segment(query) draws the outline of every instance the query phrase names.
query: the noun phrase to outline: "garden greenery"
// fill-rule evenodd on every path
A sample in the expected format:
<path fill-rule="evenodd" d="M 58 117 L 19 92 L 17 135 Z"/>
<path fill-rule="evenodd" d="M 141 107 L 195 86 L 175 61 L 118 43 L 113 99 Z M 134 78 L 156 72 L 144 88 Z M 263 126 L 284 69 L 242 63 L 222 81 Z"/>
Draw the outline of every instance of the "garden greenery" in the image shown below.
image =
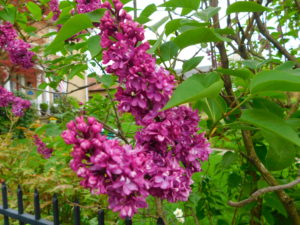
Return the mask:
<path fill-rule="evenodd" d="M 41 0 L 34 2 L 28 1 L 20 5 L 13 1 L 1 1 L 0 12 L 0 37 L 1 55 L 10 60 L 13 66 L 25 68 L 39 67 L 49 82 L 42 82 L 35 91 L 41 93 L 49 86 L 55 93 L 62 81 L 70 82 L 75 76 L 92 78 L 105 89 L 105 97 L 95 96 L 85 104 L 74 104 L 66 110 L 53 110 L 55 116 L 47 125 L 35 124 L 36 130 L 25 130 L 24 134 L 36 144 L 39 155 L 32 149 L 23 150 L 27 160 L 40 158 L 34 166 L 14 159 L 18 166 L 23 165 L 24 171 L 12 171 L 7 163 L 1 165 L 0 178 L 12 184 L 17 180 L 13 177 L 23 175 L 27 169 L 41 179 L 49 178 L 49 185 L 40 185 L 48 194 L 50 185 L 67 201 L 75 195 L 84 195 L 84 203 L 92 203 L 93 207 L 108 207 L 122 218 L 133 217 L 138 223 L 151 224 L 153 218 L 161 217 L 166 224 L 300 224 L 300 203 L 299 188 L 295 185 L 299 183 L 300 111 L 300 75 L 299 48 L 295 43 L 299 43 L 299 1 L 227 1 L 226 11 L 221 9 L 226 3 L 216 0 L 166 0 L 158 4 L 150 4 L 142 10 L 138 9 L 139 0 L 79 0 L 73 1 Z M 1 86 L 0 105 L 9 116 L 11 123 L 15 123 L 30 106 L 30 102 L 15 97 Z M 0 147 L 0 160 L 13 159 L 13 153 L 7 150 L 20 145 L 23 140 L 14 140 L 8 131 Z M 2 86 L 14 78 L 9 67 L 0 70 Z M 158 10 L 166 11 L 166 16 L 151 26 L 152 16 Z M 47 34 L 39 34 L 40 25 L 48 20 L 53 20 Z M 117 215 L 109 211 L 107 219 L 113 224 L 117 224 L 119 220 Z M 145 40 L 145 29 L 157 36 L 155 40 Z M 92 224 L 95 219 L 89 211 L 83 223 Z M 46 43 L 31 48 L 37 36 Z M 211 65 L 207 70 L 200 66 L 203 60 L 210 61 Z M 189 58 L 181 58 L 188 48 L 190 52 Z M 28 178 L 29 184 L 39 185 Z M 48 38 L 55 35 L 51 43 Z M 25 177 L 17 181 L 26 182 Z M 68 164 L 78 177 L 69 169 Z"/>

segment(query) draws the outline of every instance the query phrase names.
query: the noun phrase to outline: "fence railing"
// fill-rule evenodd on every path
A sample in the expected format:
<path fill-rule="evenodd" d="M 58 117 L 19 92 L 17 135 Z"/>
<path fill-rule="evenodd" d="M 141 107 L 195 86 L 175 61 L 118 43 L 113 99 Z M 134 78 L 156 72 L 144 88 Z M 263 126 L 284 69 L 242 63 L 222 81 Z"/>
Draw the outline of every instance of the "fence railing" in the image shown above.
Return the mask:
<path fill-rule="evenodd" d="M 1 189 L 2 191 L 2 205 L 0 205 L 0 215 L 4 215 L 4 225 L 10 225 L 10 218 L 13 219 L 18 220 L 20 225 L 30 224 L 31 225 L 60 225 L 59 211 L 59 207 L 57 195 L 53 195 L 52 201 L 53 221 L 49 221 L 41 218 L 41 212 L 39 194 L 38 190 L 35 190 L 34 195 L 34 215 L 28 214 L 24 212 L 23 199 L 23 194 L 22 190 L 20 186 L 18 186 L 17 193 L 17 205 L 18 209 L 16 210 L 9 208 L 7 187 L 5 183 L 2 183 Z M 80 219 L 81 221 L 80 213 L 81 209 L 79 205 L 79 201 L 75 200 L 74 204 L 73 213 L 73 225 L 80 225 Z M 104 210 L 99 210 L 97 217 L 98 221 L 98 225 L 105 225 L 105 221 L 104 219 L 105 215 Z M 130 218 L 126 218 L 125 225 L 132 225 L 132 221 Z M 160 218 L 157 219 L 157 225 L 165 225 L 163 220 Z"/>

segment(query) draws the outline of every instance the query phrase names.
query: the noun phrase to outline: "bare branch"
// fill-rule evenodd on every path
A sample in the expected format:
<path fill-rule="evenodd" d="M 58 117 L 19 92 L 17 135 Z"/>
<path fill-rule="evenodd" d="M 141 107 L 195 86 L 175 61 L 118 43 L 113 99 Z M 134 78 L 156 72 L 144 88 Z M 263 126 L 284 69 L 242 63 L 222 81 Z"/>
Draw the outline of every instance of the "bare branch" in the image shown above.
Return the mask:
<path fill-rule="evenodd" d="M 233 207 L 241 207 L 254 201 L 257 200 L 258 197 L 266 193 L 291 188 L 300 183 L 300 177 L 294 181 L 291 182 L 287 184 L 274 186 L 270 186 L 265 188 L 259 189 L 253 193 L 252 193 L 250 197 L 244 200 L 237 202 L 229 201 L 228 204 L 229 205 Z"/>
<path fill-rule="evenodd" d="M 43 89 L 31 88 L 30 88 L 20 84 L 21 83 L 18 83 L 23 89 L 28 90 L 38 91 L 50 93 L 55 94 L 65 94 L 67 95 L 78 91 L 89 87 L 93 86 L 97 84 L 96 82 L 83 86 L 79 87 L 78 88 L 73 90 L 69 92 L 65 92 L 49 91 Z"/>
<path fill-rule="evenodd" d="M 300 64 L 297 59 L 286 50 L 278 41 L 271 36 L 266 27 L 263 23 L 260 18 L 260 14 L 256 13 L 254 13 L 258 28 L 262 35 L 276 47 L 278 51 L 284 55 L 287 59 L 291 61 L 296 62 L 296 66 L 299 67 L 300 67 Z"/>

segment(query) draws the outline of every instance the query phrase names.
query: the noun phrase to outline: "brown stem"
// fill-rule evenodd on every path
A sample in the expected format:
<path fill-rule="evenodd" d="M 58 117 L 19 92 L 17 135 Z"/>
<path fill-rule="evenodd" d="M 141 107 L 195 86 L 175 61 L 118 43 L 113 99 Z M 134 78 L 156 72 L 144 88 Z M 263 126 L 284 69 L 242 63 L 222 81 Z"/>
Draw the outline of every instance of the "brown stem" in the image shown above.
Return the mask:
<path fill-rule="evenodd" d="M 248 158 L 251 162 L 258 170 L 269 185 L 274 186 L 278 186 L 278 182 L 277 181 L 273 176 L 265 167 L 261 162 L 256 154 L 251 135 L 251 132 L 248 130 L 242 130 L 243 142 L 244 140 L 245 147 L 247 151 Z M 294 225 L 300 225 L 300 218 L 298 214 L 297 210 L 292 199 L 282 190 L 276 190 L 276 193 L 281 201 L 290 217 L 293 221 Z"/>
<path fill-rule="evenodd" d="M 291 188 L 300 183 L 300 177 L 294 181 L 291 182 L 287 184 L 274 186 L 270 186 L 265 188 L 259 189 L 253 193 L 252 193 L 250 197 L 244 200 L 238 202 L 234 202 L 230 201 L 229 200 L 228 205 L 235 207 L 241 207 L 254 201 L 260 196 L 266 193 Z"/>
<path fill-rule="evenodd" d="M 164 211 L 162 201 L 161 199 L 156 197 L 155 200 L 156 208 L 156 212 L 158 217 L 162 218 L 165 224 L 166 225 L 167 225 L 167 222 Z"/>
<path fill-rule="evenodd" d="M 227 53 L 224 42 L 218 42 L 216 45 L 219 51 L 221 60 L 221 64 L 222 68 L 229 68 L 229 62 L 228 58 Z M 231 79 L 229 75 L 223 75 L 224 86 L 227 94 L 228 95 L 224 97 L 231 102 L 233 102 L 235 101 L 234 94 L 232 90 L 232 84 Z M 213 18 L 213 22 L 214 28 L 219 29 L 220 27 L 219 20 L 219 16 L 217 13 Z M 210 6 L 213 7 L 217 7 L 218 5 L 218 0 L 210 0 Z"/>

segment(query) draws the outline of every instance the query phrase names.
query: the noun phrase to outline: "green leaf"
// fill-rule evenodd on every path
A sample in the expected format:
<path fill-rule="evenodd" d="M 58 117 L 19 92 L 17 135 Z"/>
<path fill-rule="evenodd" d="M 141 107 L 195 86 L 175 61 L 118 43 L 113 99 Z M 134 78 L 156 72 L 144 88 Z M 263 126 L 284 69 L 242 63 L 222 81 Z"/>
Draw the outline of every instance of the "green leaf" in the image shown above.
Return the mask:
<path fill-rule="evenodd" d="M 104 85 L 105 86 L 108 88 L 112 86 L 115 82 L 117 78 L 116 76 L 110 75 L 105 75 L 101 76 L 99 80 L 100 80 L 100 83 L 101 81 Z"/>
<path fill-rule="evenodd" d="M 38 5 L 33 2 L 28 2 L 26 5 L 27 9 L 30 11 L 34 18 L 35 19 L 38 21 L 41 20 L 42 15 L 42 11 L 40 7 Z"/>
<path fill-rule="evenodd" d="M 90 20 L 93 22 L 97 22 L 99 23 L 101 18 L 102 18 L 106 10 L 107 9 L 97 9 L 91 12 L 85 14 L 90 18 Z"/>
<path fill-rule="evenodd" d="M 222 97 L 218 96 L 214 98 L 205 98 L 202 100 L 198 101 L 195 105 L 195 107 L 199 109 L 199 111 L 204 111 L 213 122 L 215 122 L 221 118 L 226 111 L 226 103 Z"/>
<path fill-rule="evenodd" d="M 46 53 L 54 53 L 58 51 L 62 48 L 63 45 L 65 40 L 71 37 L 81 31 L 88 28 L 93 27 L 91 19 L 86 15 L 84 14 L 79 14 L 70 18 L 62 27 L 54 40 L 46 49 Z"/>
<path fill-rule="evenodd" d="M 292 70 L 293 68 L 296 64 L 297 63 L 292 61 L 288 61 L 276 67 L 275 70 L 284 70 L 282 71 L 288 70 Z"/>
<path fill-rule="evenodd" d="M 241 62 L 242 64 L 248 68 L 254 70 L 259 69 L 265 64 L 261 62 L 256 60 L 245 60 Z"/>
<path fill-rule="evenodd" d="M 186 26 L 193 27 L 194 29 L 199 27 L 203 27 L 208 25 L 208 23 L 200 23 L 196 21 L 187 19 L 175 19 L 168 22 L 165 27 L 165 32 L 167 36 L 173 32 L 177 30 L 179 30 L 179 28 Z"/>
<path fill-rule="evenodd" d="M 230 39 L 225 38 L 216 33 L 213 29 L 207 28 L 196 28 L 198 29 L 189 30 L 184 32 L 175 38 L 174 41 L 178 46 L 182 49 L 189 46 L 201 43 L 211 42 L 230 41 Z"/>
<path fill-rule="evenodd" d="M 271 113 L 275 114 L 281 118 L 284 118 L 284 109 L 279 105 L 273 101 L 271 101 L 265 98 L 254 98 L 252 101 L 253 108 L 258 109 L 260 109 L 265 110 Z"/>
<path fill-rule="evenodd" d="M 150 21 L 149 16 L 151 16 L 156 10 L 157 12 L 157 8 L 155 4 L 151 4 L 149 5 L 142 11 L 140 15 L 136 20 L 138 22 L 143 24 L 149 21 Z"/>
<path fill-rule="evenodd" d="M 172 41 L 170 41 L 165 43 L 160 46 L 160 54 L 162 61 L 167 61 L 171 59 L 177 55 L 179 49 L 177 45 Z"/>
<path fill-rule="evenodd" d="M 269 9 L 255 2 L 243 1 L 238 1 L 228 6 L 226 13 L 229 14 L 233 13 L 246 12 L 262 12 L 267 10 Z"/>
<path fill-rule="evenodd" d="M 179 85 L 173 93 L 172 97 L 171 98 L 164 108 L 164 110 L 168 109 L 181 104 L 198 100 L 202 98 L 215 96 L 219 93 L 223 86 L 223 82 L 220 78 L 218 74 L 214 72 L 210 72 L 212 73 L 204 74 L 195 74 L 189 78 Z"/>
<path fill-rule="evenodd" d="M 252 93 L 256 93 L 266 91 L 300 91 L 300 78 L 299 74 L 296 73 L 296 71 L 286 70 L 287 71 L 279 70 L 274 70 L 270 71 L 263 71 L 259 73 L 255 76 L 251 82 L 250 87 L 250 89 Z"/>
<path fill-rule="evenodd" d="M 241 78 L 245 80 L 251 79 L 250 78 L 254 75 L 253 74 L 250 70 L 242 68 L 243 69 L 230 69 L 218 68 L 217 71 L 227 75 L 229 75 Z"/>
<path fill-rule="evenodd" d="M 101 49 L 100 41 L 100 37 L 99 35 L 95 35 L 95 36 L 90 37 L 87 42 L 88 50 L 90 51 L 92 58 L 96 56 L 100 53 L 102 48 Z"/>
<path fill-rule="evenodd" d="M 293 129 L 287 122 L 276 115 L 267 111 L 258 109 L 249 109 L 244 111 L 243 111 L 242 115 L 240 119 L 240 120 L 253 125 L 280 137 L 285 140 L 289 141 L 294 144 L 298 146 L 300 146 L 300 139 L 297 134 Z"/>
<path fill-rule="evenodd" d="M 222 167 L 225 168 L 225 169 L 230 167 L 238 158 L 238 156 L 234 153 L 230 151 L 229 151 L 225 153 L 222 158 Z"/>
<path fill-rule="evenodd" d="M 88 69 L 87 65 L 85 64 L 79 64 L 75 65 L 72 65 L 70 73 L 68 73 L 67 77 L 69 78 L 67 79 L 71 79 L 75 76 L 80 76 L 84 71 Z"/>
<path fill-rule="evenodd" d="M 271 209 L 275 209 L 276 210 L 281 214 L 285 216 L 287 218 L 288 216 L 286 211 L 285 208 L 280 200 L 277 195 L 273 192 L 272 192 L 270 193 L 269 193 L 264 196 L 265 204 L 271 208 Z"/>
<path fill-rule="evenodd" d="M 0 12 L 0 18 L 1 18 L 6 21 L 11 22 L 9 23 L 14 24 L 15 22 L 16 12 L 17 12 L 16 8 L 10 5 L 11 6 L 6 7 L 2 10 Z"/>
<path fill-rule="evenodd" d="M 202 20 L 205 21 L 209 21 L 210 19 L 211 18 L 217 14 L 221 8 L 222 7 L 209 7 L 201 11 L 194 14 L 196 16 Z"/>
<path fill-rule="evenodd" d="M 160 27 L 167 21 L 169 20 L 169 17 L 167 16 L 163 18 L 155 24 L 149 27 L 153 32 L 157 32 L 157 31 L 159 28 Z"/>
<path fill-rule="evenodd" d="M 197 56 L 199 57 L 194 57 L 188 60 L 183 63 L 182 72 L 185 73 L 197 67 L 203 59 L 205 57 L 201 56 Z"/>
<path fill-rule="evenodd" d="M 172 7 L 185 8 L 197 10 L 198 9 L 200 4 L 200 0 L 170 0 L 166 2 L 163 4 L 159 6 L 162 7 Z"/>
<path fill-rule="evenodd" d="M 270 170 L 281 170 L 291 165 L 295 160 L 296 153 L 296 149 L 295 145 L 290 142 L 285 140 L 280 137 L 269 132 L 263 132 L 263 135 L 266 140 L 269 144 L 270 145 L 267 153 L 266 160 L 266 167 Z"/>

